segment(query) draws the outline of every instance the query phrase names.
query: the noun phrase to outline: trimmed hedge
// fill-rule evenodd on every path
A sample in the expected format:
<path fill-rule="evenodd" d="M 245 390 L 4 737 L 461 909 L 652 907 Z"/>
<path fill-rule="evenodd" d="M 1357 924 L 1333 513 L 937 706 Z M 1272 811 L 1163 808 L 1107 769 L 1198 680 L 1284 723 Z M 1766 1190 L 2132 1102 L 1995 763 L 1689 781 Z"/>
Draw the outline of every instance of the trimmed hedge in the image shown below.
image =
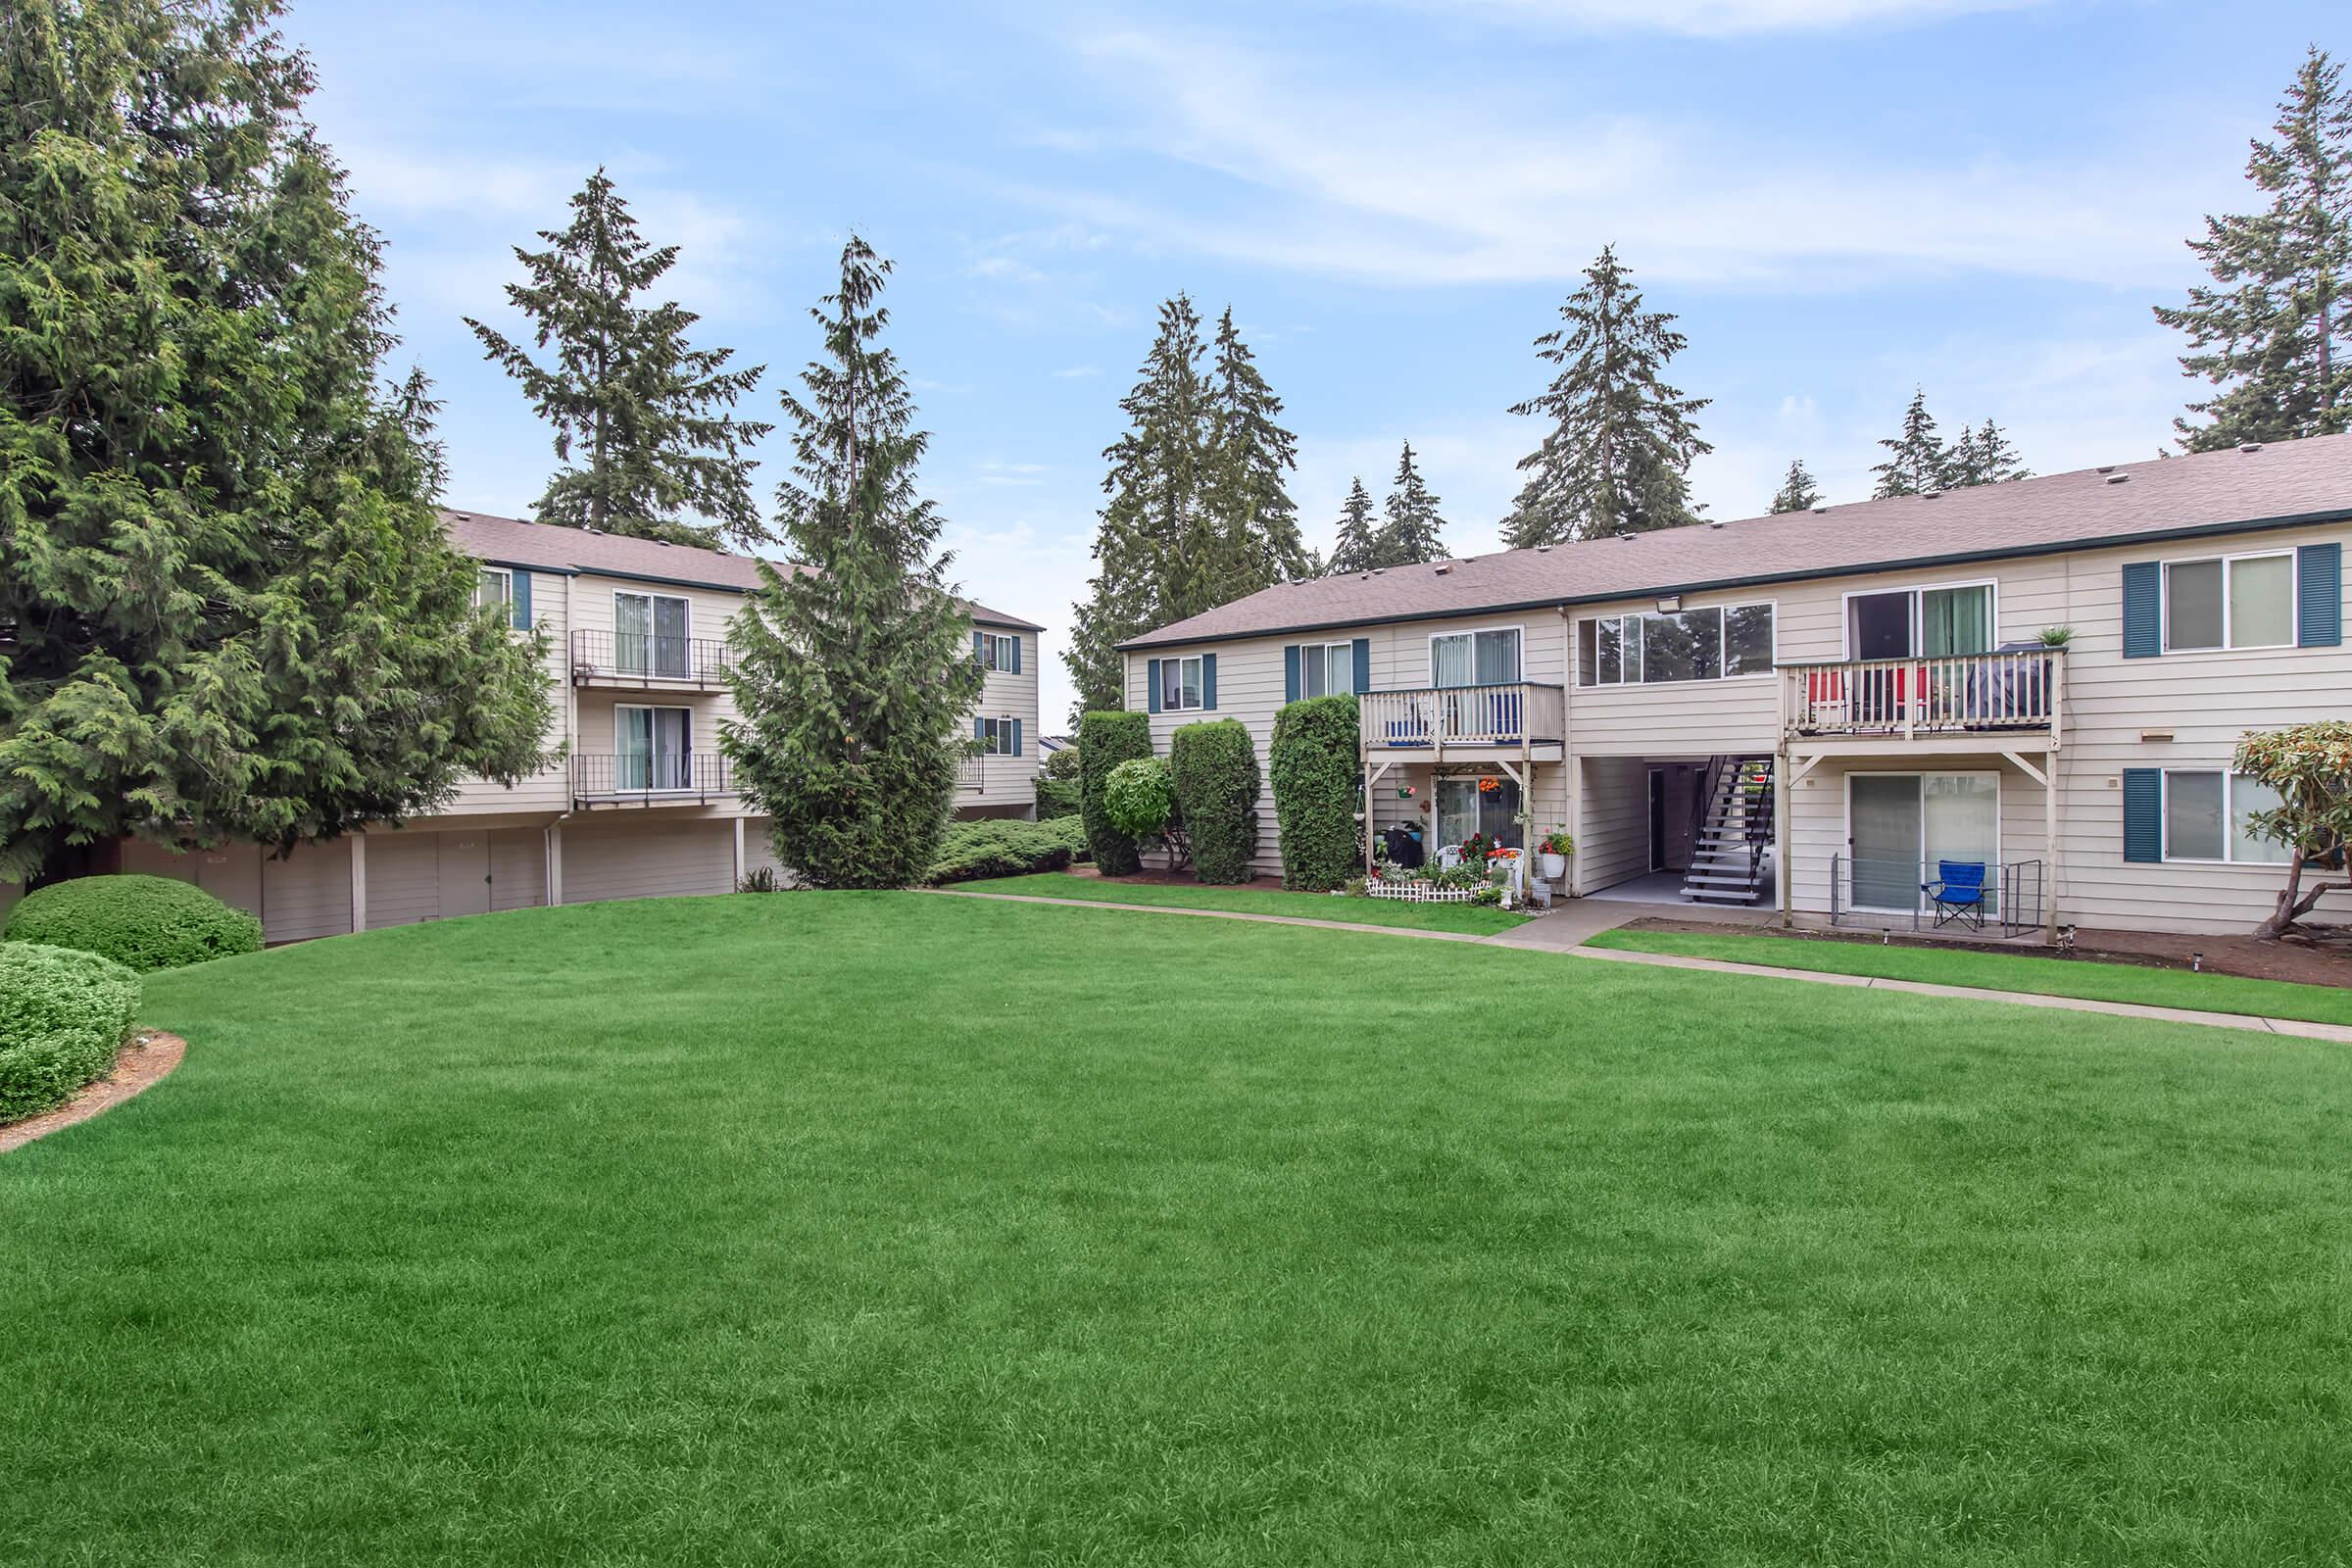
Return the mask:
<path fill-rule="evenodd" d="M 1351 695 L 1308 699 L 1287 705 L 1277 712 L 1269 755 L 1286 889 L 1324 893 L 1362 873 L 1362 846 L 1358 822 L 1358 702 Z"/>
<path fill-rule="evenodd" d="M 1103 811 L 1102 793 L 1109 774 L 1121 762 L 1152 755 L 1149 713 L 1123 710 L 1097 710 L 1082 714 L 1079 731 L 1082 823 L 1097 865 L 1103 875 L 1129 875 L 1140 869 L 1140 858 L 1133 839 L 1116 831 Z"/>
<path fill-rule="evenodd" d="M 982 819 L 950 823 L 943 836 L 941 850 L 928 878 L 935 885 L 981 878 L 1064 869 L 1086 849 L 1081 824 L 1074 816 L 1039 822 L 1004 819 Z"/>
<path fill-rule="evenodd" d="M 25 895 L 10 912 L 5 931 L 7 940 L 96 953 L 139 972 L 172 968 L 262 950 L 262 922 L 187 882 L 150 875 L 119 874 L 86 877 L 54 884 Z"/>
<path fill-rule="evenodd" d="M 1257 804 L 1262 779 L 1253 743 L 1246 726 L 1238 718 L 1190 723 L 1173 730 L 1169 765 L 1196 876 L 1204 883 L 1239 883 L 1250 880 L 1258 831 Z"/>
<path fill-rule="evenodd" d="M 95 954 L 17 941 L 0 943 L 0 1122 L 16 1120 L 51 1108 L 108 1069 L 135 1018 L 142 983 L 130 969 Z"/>

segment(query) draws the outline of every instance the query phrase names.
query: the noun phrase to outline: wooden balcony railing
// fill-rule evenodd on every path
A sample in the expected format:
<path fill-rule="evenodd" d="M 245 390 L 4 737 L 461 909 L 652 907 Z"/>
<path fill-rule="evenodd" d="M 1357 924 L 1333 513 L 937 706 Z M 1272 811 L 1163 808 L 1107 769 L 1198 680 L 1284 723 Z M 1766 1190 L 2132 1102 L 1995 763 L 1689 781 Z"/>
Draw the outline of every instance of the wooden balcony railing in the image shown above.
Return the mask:
<path fill-rule="evenodd" d="M 1961 731 L 2049 732 L 2055 740 L 2062 727 L 2064 650 L 2036 647 L 1978 655 L 1781 665 L 1783 730 L 1792 736 L 1863 735 L 1906 738 Z"/>
<path fill-rule="evenodd" d="M 718 689 L 725 685 L 725 671 L 734 664 L 734 652 L 726 641 L 583 629 L 571 633 L 572 678 L 575 685 Z"/>
<path fill-rule="evenodd" d="M 1539 742 L 1559 743 L 1565 736 L 1565 696 L 1559 685 L 1514 683 L 1368 693 L 1359 698 L 1360 735 L 1366 751 L 1518 746 Z"/>

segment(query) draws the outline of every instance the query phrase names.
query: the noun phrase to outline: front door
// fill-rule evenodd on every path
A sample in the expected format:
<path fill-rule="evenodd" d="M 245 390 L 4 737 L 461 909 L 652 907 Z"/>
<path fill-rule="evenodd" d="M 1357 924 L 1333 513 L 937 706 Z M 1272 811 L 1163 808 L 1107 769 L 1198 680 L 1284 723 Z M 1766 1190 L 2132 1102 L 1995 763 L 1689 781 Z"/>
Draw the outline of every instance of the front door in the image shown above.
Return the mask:
<path fill-rule="evenodd" d="M 1652 873 L 1666 869 L 1666 778 L 1664 769 L 1652 767 L 1647 774 L 1649 858 L 1648 868 Z"/>
<path fill-rule="evenodd" d="M 489 911 L 491 905 L 489 834 L 485 831 L 447 832 L 437 835 L 438 916 L 445 919 Z"/>

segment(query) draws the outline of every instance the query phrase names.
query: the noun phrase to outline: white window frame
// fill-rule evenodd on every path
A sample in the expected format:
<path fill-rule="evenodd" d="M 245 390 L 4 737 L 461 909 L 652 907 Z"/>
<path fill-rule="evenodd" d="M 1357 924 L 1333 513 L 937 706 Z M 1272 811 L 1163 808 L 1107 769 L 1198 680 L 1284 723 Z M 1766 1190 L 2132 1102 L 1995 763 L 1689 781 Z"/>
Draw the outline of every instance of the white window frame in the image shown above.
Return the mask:
<path fill-rule="evenodd" d="M 1920 780 L 1922 792 L 1918 860 L 1923 876 L 1926 872 L 1926 819 L 1924 780 L 1929 776 L 1978 778 L 1990 778 L 1995 784 L 1994 847 L 1991 860 L 1987 864 L 1987 876 L 1997 874 L 2005 829 L 2005 782 L 1999 769 L 1952 768 L 1921 768 L 1917 769 L 1860 769 L 1846 771 L 1842 788 L 1843 820 L 1840 829 L 1850 878 L 1852 859 L 1852 781 L 1858 777 L 1908 777 Z M 1848 906 L 1856 912 L 1882 914 L 1916 914 L 1925 912 L 1930 901 L 1923 891 L 1913 908 L 1886 907 L 1854 904 Z M 1991 890 L 1997 898 L 2000 890 L 1996 887 Z"/>
<path fill-rule="evenodd" d="M 1159 661 L 1160 690 L 1160 710 L 1170 712 L 1205 710 L 1205 675 L 1204 655 L 1163 658 Z M 1200 700 L 1189 705 L 1182 702 L 1185 684 L 1182 667 L 1186 662 L 1200 667 L 1191 686 Z M 1171 665 L 1176 669 L 1176 686 L 1175 701 L 1170 699 L 1167 682 Z"/>
<path fill-rule="evenodd" d="M 2298 615 L 2300 601 L 2300 554 L 2292 547 L 2278 549 L 2165 559 L 2160 564 L 2162 652 L 2167 655 L 2177 653 L 2230 654 L 2298 647 Z M 2279 642 L 2237 645 L 2234 640 L 2231 583 L 2236 564 L 2243 561 L 2285 558 L 2289 564 L 2285 639 Z M 2218 645 L 2178 646 L 2173 642 L 2171 573 L 2175 566 L 2202 564 L 2219 562 L 2223 568 L 2221 591 L 2222 642 Z M 2182 769 L 2186 771 L 2211 771 L 2207 769 Z"/>
<path fill-rule="evenodd" d="M 2239 859 L 2235 856 L 2235 792 L 2238 780 L 2246 778 L 2226 763 L 2204 766 L 2187 765 L 2160 768 L 2162 783 L 2159 804 L 2159 821 L 2162 862 L 2189 865 L 2229 865 L 2274 867 L 2286 863 L 2281 860 Z M 2223 780 L 2221 831 L 2222 857 L 2175 856 L 2170 837 L 2170 798 L 2174 774 L 2220 774 Z"/>
<path fill-rule="evenodd" d="M 1906 587 L 1894 586 L 1844 591 L 1840 603 L 1840 662 L 1859 662 L 1853 652 L 1850 601 L 1858 597 L 1882 597 L 1900 592 L 1909 595 L 1909 643 L 1915 651 L 1924 645 L 1924 596 L 1927 592 L 1979 587 L 1989 589 L 1988 612 L 1990 652 L 2002 645 L 1999 579 L 1984 578 L 1935 582 Z M 1950 657 L 1959 658 L 1981 657 L 1975 655 L 1930 656 L 1916 652 L 1900 657 L 1910 660 Z"/>
<path fill-rule="evenodd" d="M 1014 718 L 1007 716 L 997 716 L 978 715 L 978 722 L 981 726 L 982 756 L 1016 757 L 1022 754 L 1012 747 Z"/>
<path fill-rule="evenodd" d="M 1431 690 L 1460 690 L 1490 684 L 1476 681 L 1476 637 L 1483 633 L 1512 632 L 1517 636 L 1517 675 L 1510 681 L 1497 684 L 1512 685 L 1526 684 L 1528 646 L 1523 623 L 1459 628 L 1430 633 L 1428 637 L 1428 684 Z M 1468 636 L 1471 640 L 1471 648 L 1473 680 L 1463 688 L 1441 688 L 1437 682 L 1435 645 L 1440 639 Z"/>
<path fill-rule="evenodd" d="M 1655 686 L 1696 686 L 1714 683 L 1769 679 L 1779 673 L 1780 602 L 1776 599 L 1735 599 L 1716 604 L 1689 605 L 1680 612 L 1718 612 L 1721 622 L 1718 643 L 1718 673 L 1713 677 L 1672 681 L 1629 681 L 1623 678 L 1623 641 L 1627 623 L 1634 627 L 1634 643 L 1639 646 L 1643 617 L 1656 612 L 1654 607 L 1579 617 L 1571 657 L 1577 663 L 1576 676 L 1581 689 Z M 1728 659 L 1728 614 L 1733 611 L 1767 607 L 1772 612 L 1771 668 L 1735 674 L 1726 673 Z M 1597 626 L 1606 620 L 1620 623 L 1621 649 L 1620 674 L 1617 680 L 1602 680 L 1599 675 Z M 1592 623 L 1595 628 L 1594 679 L 1584 683 L 1581 654 L 1583 624 Z M 1646 658 L 1642 661 L 1646 671 Z"/>
<path fill-rule="evenodd" d="M 1018 634 L 994 632 L 981 629 L 983 669 L 992 672 L 1012 673 L 1017 656 L 1007 650 L 1018 641 Z"/>
<path fill-rule="evenodd" d="M 683 794 L 693 792 L 691 760 L 695 754 L 693 743 L 693 709 L 677 704 L 616 704 L 612 707 L 612 748 L 614 759 L 614 785 L 616 789 L 627 789 L 618 780 L 618 760 L 623 755 L 623 728 L 620 715 L 626 711 L 643 711 L 650 713 L 673 711 L 684 715 L 683 733 L 686 744 L 682 756 L 688 760 L 684 782 L 673 786 L 649 787 L 644 790 L 627 790 L 627 793 Z M 658 744 L 660 728 L 649 721 L 648 736 Z M 663 755 L 658 749 L 646 755 L 656 760 Z"/>
<path fill-rule="evenodd" d="M 618 606 L 623 599 L 643 599 L 647 606 L 646 659 L 643 669 L 625 670 L 627 674 L 655 679 L 693 679 L 695 662 L 693 649 L 694 605 L 692 600 L 683 594 L 662 593 L 647 589 L 614 589 L 612 627 L 615 666 L 621 666 Z M 681 674 L 666 674 L 659 668 L 658 643 L 662 640 L 658 631 L 659 619 L 657 602 L 663 599 L 674 600 L 684 608 L 685 628 L 680 639 L 684 645 L 685 667 Z"/>
<path fill-rule="evenodd" d="M 509 567 L 478 565 L 474 601 L 478 608 L 491 608 L 482 596 L 488 578 L 497 578 L 500 584 L 499 604 L 504 610 L 507 623 L 512 627 L 514 611 L 514 571 Z"/>
<path fill-rule="evenodd" d="M 1300 665 L 1299 694 L 1302 699 L 1334 695 L 1352 695 L 1354 690 L 1353 642 L 1309 643 L 1299 645 Z M 1337 692 L 1330 688 L 1330 662 L 1335 653 L 1343 658 L 1348 672 L 1346 682 Z M 1309 691 L 1306 676 L 1307 662 L 1310 656 L 1319 656 L 1325 690 Z"/>
<path fill-rule="evenodd" d="M 1515 788 L 1520 792 L 1519 811 L 1524 814 L 1527 810 L 1526 790 L 1505 774 L 1493 773 L 1441 776 L 1431 781 L 1431 835 L 1442 839 L 1441 829 L 1446 815 L 1443 794 L 1447 786 L 1468 786 L 1473 790 L 1474 814 L 1483 825 L 1485 793 L 1476 788 L 1482 778 L 1494 778 L 1501 787 Z M 1443 840 L 1439 848 L 1454 848 L 1462 840 Z M 1485 831 L 1481 825 L 1473 831 Z M 1512 819 L 1506 816 L 1506 824 Z"/>

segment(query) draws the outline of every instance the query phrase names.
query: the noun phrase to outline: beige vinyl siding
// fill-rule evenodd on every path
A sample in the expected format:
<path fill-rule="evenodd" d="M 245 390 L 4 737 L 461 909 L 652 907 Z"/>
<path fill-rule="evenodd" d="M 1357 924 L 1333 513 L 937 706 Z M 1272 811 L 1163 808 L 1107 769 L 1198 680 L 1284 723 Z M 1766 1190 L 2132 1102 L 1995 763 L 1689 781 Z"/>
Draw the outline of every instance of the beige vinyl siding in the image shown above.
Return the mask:
<path fill-rule="evenodd" d="M 533 629 L 545 632 L 547 644 L 543 664 L 554 713 L 547 741 L 551 753 L 568 738 L 569 657 L 567 631 L 570 623 L 568 603 L 570 578 L 558 572 L 527 572 L 518 567 L 510 569 L 515 578 L 530 577 Z M 481 812 L 561 811 L 568 806 L 568 772 L 566 762 L 560 759 L 512 787 L 474 777 L 462 782 L 454 798 L 437 815 L 462 815 Z M 517 630 L 517 638 L 530 635 Z"/>
<path fill-rule="evenodd" d="M 1282 641 L 1250 641 L 1200 649 L 1157 651 L 1151 657 L 1181 657 L 1211 652 L 1217 655 L 1218 709 L 1151 714 L 1153 754 L 1167 757 L 1175 730 L 1185 724 L 1229 718 L 1240 719 L 1248 728 L 1257 755 L 1262 786 L 1258 804 L 1258 841 L 1251 864 L 1258 875 L 1280 875 L 1281 862 L 1268 759 L 1273 722 L 1286 698 Z M 1147 657 L 1138 655 L 1127 658 L 1127 700 L 1131 710 L 1148 710 Z"/>
<path fill-rule="evenodd" d="M 1045 653 L 1038 633 L 983 625 L 977 629 L 999 636 L 1017 636 L 1021 646 L 1019 673 L 987 670 L 979 703 L 963 720 L 960 734 L 970 736 L 974 716 L 1020 720 L 1021 748 L 1019 756 L 991 754 L 982 760 L 983 790 L 956 794 L 957 811 L 991 815 L 1022 815 L 1034 811 L 1039 755 L 1040 664 Z"/>
<path fill-rule="evenodd" d="M 1577 835 L 1577 853 L 1572 868 L 1578 893 L 1594 892 L 1647 872 L 1647 768 L 1643 759 L 1623 757 L 1586 757 L 1578 764 L 1582 796 Z"/>
<path fill-rule="evenodd" d="M 266 942 L 280 943 L 347 933 L 351 928 L 351 856 L 348 841 L 299 846 L 283 858 L 272 858 L 256 844 L 234 844 L 208 851 L 179 852 L 136 839 L 123 842 L 121 865 L 124 872 L 168 877 L 191 883 L 263 920 Z"/>
<path fill-rule="evenodd" d="M 566 905 L 615 900 L 730 893 L 734 887 L 732 819 L 708 817 L 675 822 L 648 813 L 634 813 L 618 821 L 591 825 L 575 820 L 565 826 L 564 842 L 564 894 Z"/>
<path fill-rule="evenodd" d="M 400 829 L 380 829 L 368 832 L 365 858 L 368 928 L 384 929 L 440 917 L 438 834 L 416 827 Z"/>
<path fill-rule="evenodd" d="M 779 878 L 791 880 L 791 872 L 775 856 L 772 838 L 772 821 L 765 817 L 752 817 L 744 821 L 744 875 L 762 869 L 775 873 Z"/>
<path fill-rule="evenodd" d="M 490 833 L 491 908 L 505 910 L 545 906 L 547 900 L 545 829 L 536 827 L 495 829 Z"/>
<path fill-rule="evenodd" d="M 1793 906 L 1802 913 L 1825 914 L 1830 911 L 1832 859 L 1847 855 L 1848 778 L 1861 774 L 1959 773 L 1995 775 L 1999 784 L 1999 860 L 2010 865 L 2040 861 L 2045 897 L 2050 873 L 2045 855 L 2045 803 L 2042 787 L 2030 776 L 1996 756 L 1948 753 L 1823 761 L 1788 794 Z M 1934 866 L 1927 866 L 1924 875 L 1933 879 Z"/>

